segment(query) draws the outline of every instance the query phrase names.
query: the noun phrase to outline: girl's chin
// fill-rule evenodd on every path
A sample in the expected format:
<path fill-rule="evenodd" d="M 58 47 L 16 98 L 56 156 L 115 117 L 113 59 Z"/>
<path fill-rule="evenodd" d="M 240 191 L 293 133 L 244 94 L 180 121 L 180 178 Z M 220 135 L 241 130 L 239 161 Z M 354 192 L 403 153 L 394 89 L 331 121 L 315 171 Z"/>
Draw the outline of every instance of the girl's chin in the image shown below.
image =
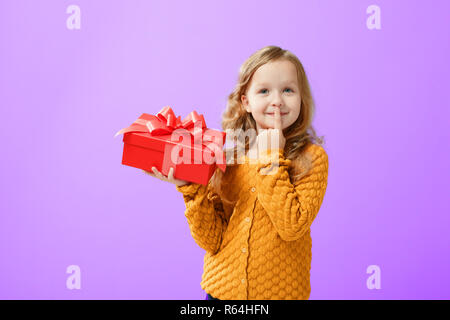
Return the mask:
<path fill-rule="evenodd" d="M 274 126 L 272 125 L 270 126 L 265 126 L 260 128 L 264 130 L 269 129 L 274 129 Z M 282 130 L 286 129 L 285 128 L 282 124 Z"/>

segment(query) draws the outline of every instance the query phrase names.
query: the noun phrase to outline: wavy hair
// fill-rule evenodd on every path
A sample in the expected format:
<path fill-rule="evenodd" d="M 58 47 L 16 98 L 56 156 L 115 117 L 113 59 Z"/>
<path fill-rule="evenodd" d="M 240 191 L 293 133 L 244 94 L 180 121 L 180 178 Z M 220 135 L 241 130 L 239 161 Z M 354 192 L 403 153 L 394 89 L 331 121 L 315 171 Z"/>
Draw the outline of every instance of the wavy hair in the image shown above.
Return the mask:
<path fill-rule="evenodd" d="M 296 121 L 288 127 L 282 130 L 286 140 L 284 152 L 286 158 L 292 160 L 291 165 L 288 170 L 291 181 L 294 184 L 307 174 L 311 168 L 311 159 L 304 150 L 308 144 L 313 143 L 323 146 L 324 142 L 324 137 L 318 137 L 312 125 L 313 116 L 315 111 L 315 107 L 308 79 L 302 64 L 298 58 L 292 53 L 277 46 L 267 46 L 252 54 L 240 67 L 237 84 L 234 89 L 228 96 L 227 105 L 225 110 L 222 115 L 222 120 L 221 124 L 224 131 L 229 130 L 242 130 L 257 129 L 255 121 L 251 113 L 247 112 L 241 102 L 241 96 L 245 94 L 250 85 L 253 75 L 257 69 L 267 63 L 279 60 L 287 60 L 293 63 L 297 70 L 298 86 L 300 90 L 301 104 L 300 113 Z M 222 191 L 222 180 L 224 173 L 217 168 L 210 182 L 213 189 L 221 198 L 225 202 L 232 205 L 236 204 L 236 199 L 232 200 L 225 197 Z M 227 160 L 232 159 L 231 165 L 237 164 L 237 145 L 232 148 L 224 150 Z M 245 139 L 245 153 L 256 139 Z"/>

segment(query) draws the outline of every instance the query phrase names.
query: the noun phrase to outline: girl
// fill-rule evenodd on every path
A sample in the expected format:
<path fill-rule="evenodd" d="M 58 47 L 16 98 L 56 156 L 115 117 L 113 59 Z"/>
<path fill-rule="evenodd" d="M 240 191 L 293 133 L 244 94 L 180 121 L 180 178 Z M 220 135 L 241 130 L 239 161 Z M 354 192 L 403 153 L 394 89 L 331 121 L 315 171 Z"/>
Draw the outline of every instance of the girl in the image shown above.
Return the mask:
<path fill-rule="evenodd" d="M 250 56 L 241 67 L 237 85 L 228 98 L 227 108 L 223 114 L 222 125 L 223 130 L 245 132 L 255 129 L 256 135 L 226 151 L 227 167 L 224 174 L 220 169 L 216 171 L 207 186 L 174 179 L 172 168 L 166 178 L 153 167 L 152 176 L 175 184 L 178 191 L 182 193 L 186 208 L 185 214 L 192 235 L 197 244 L 206 250 L 201 286 L 207 293 L 207 299 L 217 298 L 222 300 L 309 299 L 310 294 L 311 242 L 310 227 L 321 206 L 327 186 L 328 168 L 328 156 L 322 146 L 323 140 L 317 137 L 311 124 L 314 108 L 314 104 L 306 74 L 300 61 L 293 53 L 275 46 L 266 46 Z M 268 147 L 268 140 L 278 142 L 276 147 Z M 238 156 L 242 147 L 246 149 L 242 157 Z M 250 155 L 257 155 L 256 162 Z"/>

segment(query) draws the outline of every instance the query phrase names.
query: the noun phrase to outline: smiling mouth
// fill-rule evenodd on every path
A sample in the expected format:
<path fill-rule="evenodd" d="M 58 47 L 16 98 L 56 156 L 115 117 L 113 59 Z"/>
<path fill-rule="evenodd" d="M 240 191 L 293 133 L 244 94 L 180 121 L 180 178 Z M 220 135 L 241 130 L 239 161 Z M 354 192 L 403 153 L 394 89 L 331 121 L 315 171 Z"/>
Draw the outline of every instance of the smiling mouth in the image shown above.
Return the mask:
<path fill-rule="evenodd" d="M 289 113 L 280 113 L 281 116 L 288 114 Z M 268 115 L 274 115 L 274 113 L 265 113 Z"/>

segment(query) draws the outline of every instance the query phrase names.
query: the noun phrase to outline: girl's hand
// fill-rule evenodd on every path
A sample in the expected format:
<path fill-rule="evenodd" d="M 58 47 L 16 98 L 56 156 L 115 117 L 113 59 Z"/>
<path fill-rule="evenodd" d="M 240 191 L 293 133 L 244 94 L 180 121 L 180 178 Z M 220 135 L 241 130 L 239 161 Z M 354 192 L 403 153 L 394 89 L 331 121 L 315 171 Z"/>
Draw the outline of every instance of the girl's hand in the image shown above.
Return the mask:
<path fill-rule="evenodd" d="M 173 172 L 174 170 L 172 166 L 170 169 L 168 175 L 168 177 L 164 176 L 161 172 L 158 171 L 156 167 L 152 167 L 152 169 L 153 173 L 149 172 L 150 171 L 143 170 L 145 173 L 149 175 L 157 178 L 163 181 L 165 181 L 176 185 L 177 186 L 182 186 L 190 183 L 190 182 L 182 180 L 176 179 L 173 176 Z"/>
<path fill-rule="evenodd" d="M 269 149 L 269 145 L 271 141 L 278 141 L 278 148 L 284 149 L 286 140 L 283 134 L 281 120 L 280 109 L 276 108 L 274 112 L 274 129 L 268 128 L 270 129 L 264 129 L 258 134 L 257 139 L 258 153 L 261 154 Z M 276 149 L 273 145 L 270 149 Z"/>

